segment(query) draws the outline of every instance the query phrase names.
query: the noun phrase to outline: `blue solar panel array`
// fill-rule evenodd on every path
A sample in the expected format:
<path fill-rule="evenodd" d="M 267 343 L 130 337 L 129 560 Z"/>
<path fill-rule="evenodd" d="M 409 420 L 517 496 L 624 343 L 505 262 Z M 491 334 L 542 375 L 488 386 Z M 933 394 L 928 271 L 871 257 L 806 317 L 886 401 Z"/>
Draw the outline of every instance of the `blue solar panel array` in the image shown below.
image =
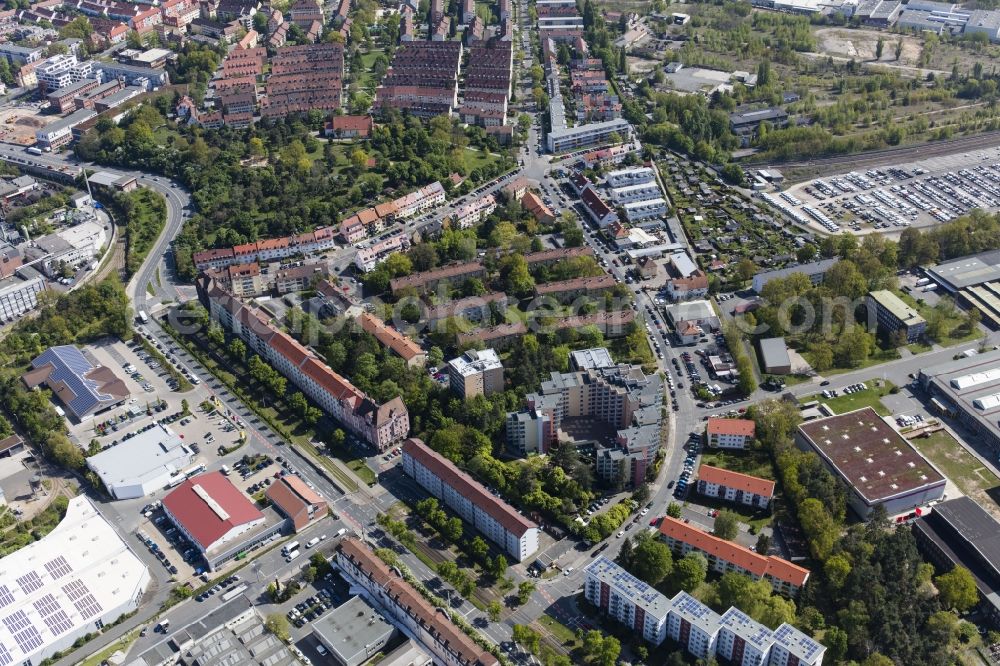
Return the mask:
<path fill-rule="evenodd" d="M 46 625 L 53 634 L 58 635 L 67 631 L 72 628 L 73 624 L 65 612 L 61 607 L 57 599 L 51 594 L 47 594 L 32 603 L 37 612 L 38 611 Z"/>
<path fill-rule="evenodd" d="M 28 573 L 15 579 L 18 584 L 26 595 L 31 593 L 43 587 L 43 583 L 37 572 L 32 570 Z"/>
<path fill-rule="evenodd" d="M 103 608 L 83 582 L 79 580 L 75 580 L 62 587 L 63 591 L 72 602 L 84 620 L 88 619 L 102 612 Z"/>
<path fill-rule="evenodd" d="M 674 599 L 673 608 L 686 613 L 695 618 L 701 619 L 716 614 L 711 609 L 686 593 L 682 593 L 682 595 Z"/>
<path fill-rule="evenodd" d="M 56 558 L 44 564 L 45 568 L 55 581 L 56 580 L 67 574 L 72 572 L 72 568 L 64 557 L 60 555 Z"/>
<path fill-rule="evenodd" d="M 32 625 L 19 632 L 14 634 L 14 638 L 20 648 L 24 654 L 29 654 L 36 649 L 42 646 L 44 642 L 38 630 Z"/>
<path fill-rule="evenodd" d="M 736 607 L 732 607 L 722 615 L 721 624 L 729 628 L 747 642 L 763 650 L 773 642 L 773 634 L 768 628 L 752 619 Z"/>
<path fill-rule="evenodd" d="M 97 389 L 98 385 L 96 381 L 85 379 L 85 375 L 96 367 L 90 363 L 79 349 L 71 345 L 52 347 L 41 354 L 31 363 L 35 369 L 50 364 L 54 366 L 47 382 L 64 382 L 74 395 L 67 406 L 77 415 L 87 414 L 97 403 L 110 400 L 112 396 L 99 393 Z"/>
<path fill-rule="evenodd" d="M 10 653 L 8 649 L 0 642 L 0 666 L 7 666 L 13 663 L 13 658 Z"/>
<path fill-rule="evenodd" d="M 803 660 L 812 661 L 818 653 L 824 649 L 818 642 L 803 633 L 792 626 L 787 624 L 783 624 L 774 631 L 774 637 L 776 641 L 791 651 L 794 650 Z"/>
<path fill-rule="evenodd" d="M 0 609 L 14 602 L 14 597 L 7 585 L 0 585 Z"/>

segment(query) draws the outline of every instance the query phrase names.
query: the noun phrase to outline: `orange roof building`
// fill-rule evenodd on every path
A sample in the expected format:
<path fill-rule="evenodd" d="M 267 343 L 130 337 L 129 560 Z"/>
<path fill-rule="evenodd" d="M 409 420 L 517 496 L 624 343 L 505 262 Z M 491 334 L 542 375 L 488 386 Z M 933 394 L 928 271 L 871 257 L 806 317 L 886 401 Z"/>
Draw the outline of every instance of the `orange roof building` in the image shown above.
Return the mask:
<path fill-rule="evenodd" d="M 721 574 L 733 570 L 759 580 L 767 580 L 777 592 L 793 598 L 809 578 L 810 571 L 781 558 L 760 554 L 738 544 L 715 536 L 675 518 L 663 516 L 659 529 L 661 537 L 677 556 L 683 556 L 690 552 L 698 552 L 705 556 L 711 569 Z"/>
<path fill-rule="evenodd" d="M 400 357 L 404 359 L 409 367 L 424 367 L 427 356 L 423 349 L 414 341 L 388 325 L 377 317 L 365 312 L 357 318 L 363 330 L 372 335 L 383 345 L 389 348 Z"/>
<path fill-rule="evenodd" d="M 742 449 L 746 447 L 755 435 L 755 422 L 747 419 L 709 418 L 707 426 L 707 437 L 709 446 L 719 448 L 735 448 Z"/>
<path fill-rule="evenodd" d="M 775 486 L 775 481 L 765 479 L 708 465 L 701 465 L 698 474 L 698 481 L 696 487 L 699 493 L 712 497 L 757 508 L 765 509 L 769 507 L 774 494 Z"/>

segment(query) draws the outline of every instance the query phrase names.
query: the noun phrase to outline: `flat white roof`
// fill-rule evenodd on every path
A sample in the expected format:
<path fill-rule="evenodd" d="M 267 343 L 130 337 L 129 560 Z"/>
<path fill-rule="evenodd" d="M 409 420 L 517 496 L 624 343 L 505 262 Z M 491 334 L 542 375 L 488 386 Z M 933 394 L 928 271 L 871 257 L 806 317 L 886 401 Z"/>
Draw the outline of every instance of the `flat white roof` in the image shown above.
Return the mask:
<path fill-rule="evenodd" d="M 89 468 L 95 472 L 110 491 L 119 486 L 143 484 L 153 481 L 159 477 L 179 472 L 189 464 L 192 453 L 175 433 L 165 426 L 158 425 L 150 429 L 86 459 Z"/>
<path fill-rule="evenodd" d="M 96 620 L 110 621 L 133 608 L 149 582 L 149 573 L 141 561 L 87 497 L 81 496 L 70 500 L 65 517 L 54 530 L 39 541 L 30 544 L 0 560 L 0 664 L 32 662 L 37 664 L 55 651 L 55 643 L 71 642 L 76 638 L 94 630 Z"/>
<path fill-rule="evenodd" d="M 500 359 L 497 353 L 491 348 L 481 350 L 469 350 L 463 355 L 449 361 L 451 368 L 464 377 L 491 370 L 503 367 Z"/>

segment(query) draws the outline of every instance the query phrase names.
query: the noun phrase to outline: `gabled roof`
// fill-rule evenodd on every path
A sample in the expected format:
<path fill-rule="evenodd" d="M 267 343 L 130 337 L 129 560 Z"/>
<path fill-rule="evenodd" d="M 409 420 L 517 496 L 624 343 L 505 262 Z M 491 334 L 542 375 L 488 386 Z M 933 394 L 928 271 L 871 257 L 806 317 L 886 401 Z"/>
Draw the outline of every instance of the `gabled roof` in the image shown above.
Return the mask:
<path fill-rule="evenodd" d="M 198 475 L 187 480 L 163 498 L 163 504 L 173 518 L 182 524 L 186 531 L 205 551 L 234 528 L 263 519 L 263 515 L 246 496 L 238 489 L 219 471 Z"/>
<path fill-rule="evenodd" d="M 689 545 L 720 560 L 734 564 L 758 577 L 769 576 L 796 586 L 804 585 L 810 573 L 810 571 L 778 557 L 761 555 L 735 543 L 722 539 L 672 517 L 664 516 L 661 520 L 659 530 L 661 535 Z"/>
<path fill-rule="evenodd" d="M 699 468 L 698 475 L 699 479 L 708 483 L 716 484 L 737 490 L 765 497 L 773 497 L 775 485 L 774 481 L 761 478 L 708 465 L 703 465 Z"/>
<path fill-rule="evenodd" d="M 707 431 L 709 435 L 728 435 L 749 437 L 753 437 L 755 433 L 755 422 L 748 419 L 710 418 L 707 427 Z"/>
<path fill-rule="evenodd" d="M 95 365 L 74 345 L 50 347 L 32 361 L 33 369 L 24 375 L 25 384 L 31 388 L 44 382 L 47 386 L 77 418 L 91 414 L 105 405 L 112 405 L 128 397 L 129 392 L 124 382 L 105 366 Z"/>

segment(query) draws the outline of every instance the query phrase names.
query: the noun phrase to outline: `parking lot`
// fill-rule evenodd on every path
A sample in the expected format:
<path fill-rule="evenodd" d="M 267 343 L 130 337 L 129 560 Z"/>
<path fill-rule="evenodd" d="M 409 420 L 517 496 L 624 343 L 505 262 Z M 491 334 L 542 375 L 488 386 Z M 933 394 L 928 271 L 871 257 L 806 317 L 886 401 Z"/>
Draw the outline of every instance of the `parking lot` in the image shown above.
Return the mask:
<path fill-rule="evenodd" d="M 1000 153 L 992 151 L 954 156 L 940 160 L 848 173 L 798 184 L 779 194 L 779 205 L 789 208 L 812 226 L 834 232 L 848 229 L 856 233 L 867 233 L 880 230 L 896 231 L 909 226 L 927 226 L 952 220 L 976 208 L 991 211 L 1000 210 Z"/>

